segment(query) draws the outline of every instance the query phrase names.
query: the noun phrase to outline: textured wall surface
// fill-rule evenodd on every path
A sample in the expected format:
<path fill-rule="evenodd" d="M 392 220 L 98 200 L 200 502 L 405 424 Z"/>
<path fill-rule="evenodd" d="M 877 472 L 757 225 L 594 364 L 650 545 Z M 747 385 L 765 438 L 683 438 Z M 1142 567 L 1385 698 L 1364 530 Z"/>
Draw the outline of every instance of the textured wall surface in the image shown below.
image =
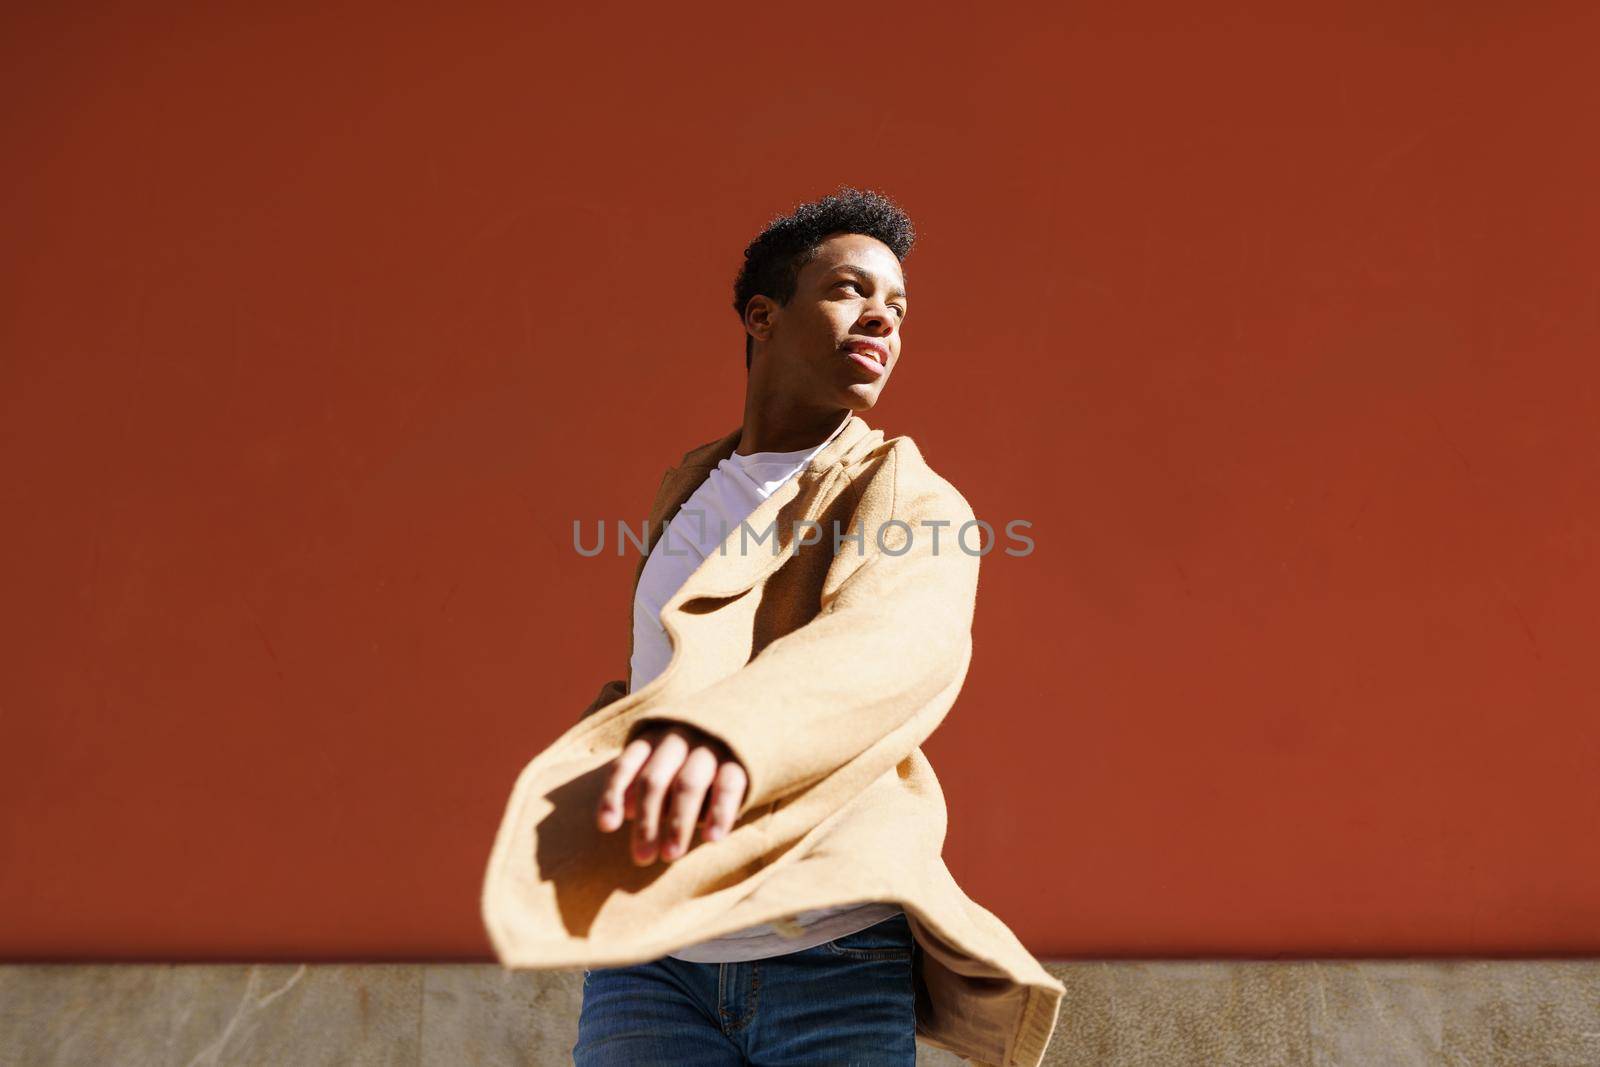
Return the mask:
<path fill-rule="evenodd" d="M 0 1067 L 202 1067 L 213 1065 L 409 1067 L 414 1064 L 552 1067 L 570 1063 L 582 986 L 582 972 L 506 972 L 492 965 L 286 965 L 14 965 L 0 967 Z M 1047 1062 L 1078 1067 L 1589 1067 L 1600 1062 L 1600 961 L 1308 962 L 1286 963 L 1049 963 L 1069 988 Z M 923 1046 L 918 1064 L 955 1065 L 958 1058 Z"/>
<path fill-rule="evenodd" d="M 625 665 L 632 550 L 580 557 L 571 526 L 643 522 L 664 467 L 740 421 L 745 336 L 730 304 L 743 249 L 769 218 L 848 182 L 894 195 L 916 222 L 901 361 L 868 423 L 910 437 L 995 529 L 1026 519 L 1033 552 L 984 558 L 967 686 L 925 748 L 949 802 L 946 862 L 964 889 L 1045 959 L 1493 957 L 1600 953 L 1600 612 L 1600 150 L 1599 5 L 1589 2 L 1154 0 L 1011 5 L 510 4 L 415 7 L 366 0 L 236 7 L 172 3 L 0 4 L 0 919 L 0 960 L 20 961 L 491 960 L 479 910 L 483 868 L 515 777 Z M 870 635 L 862 654 L 895 655 L 894 635 Z"/>

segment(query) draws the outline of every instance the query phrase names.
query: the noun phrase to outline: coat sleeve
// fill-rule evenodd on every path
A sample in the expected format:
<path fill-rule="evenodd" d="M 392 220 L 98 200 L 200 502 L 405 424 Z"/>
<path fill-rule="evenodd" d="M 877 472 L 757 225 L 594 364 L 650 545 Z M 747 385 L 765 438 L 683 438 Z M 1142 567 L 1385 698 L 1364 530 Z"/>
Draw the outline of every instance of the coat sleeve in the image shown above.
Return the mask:
<path fill-rule="evenodd" d="M 919 715 L 933 720 L 919 724 L 925 737 L 942 720 L 968 668 L 980 556 L 961 547 L 956 532 L 974 516 L 964 499 L 952 491 L 926 494 L 912 504 L 891 509 L 910 528 L 885 527 L 886 550 L 875 543 L 876 523 L 863 523 L 867 556 L 811 621 L 771 642 L 741 669 L 693 695 L 645 714 L 630 728 L 629 739 L 651 721 L 689 724 L 722 741 L 745 768 L 750 781 L 738 817 L 823 779 Z M 935 550 L 933 524 L 940 523 Z M 843 554 L 857 551 L 844 542 Z"/>
<path fill-rule="evenodd" d="M 606 682 L 590 705 L 581 712 L 578 718 L 579 722 L 628 693 L 627 679 L 614 679 Z"/>

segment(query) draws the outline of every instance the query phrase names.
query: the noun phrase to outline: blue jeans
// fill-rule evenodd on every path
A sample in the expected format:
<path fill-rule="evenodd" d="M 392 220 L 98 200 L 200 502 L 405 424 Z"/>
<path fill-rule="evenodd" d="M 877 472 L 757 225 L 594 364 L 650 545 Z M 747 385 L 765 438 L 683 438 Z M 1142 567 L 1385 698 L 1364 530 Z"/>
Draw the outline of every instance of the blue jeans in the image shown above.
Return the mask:
<path fill-rule="evenodd" d="M 586 969 L 578 1039 L 572 1051 L 575 1067 L 721 1067 L 813 1065 L 864 1067 L 914 1067 L 916 1058 L 913 971 L 916 946 L 905 914 L 896 915 L 859 931 L 807 949 L 748 962 L 696 963 L 669 957 L 624 967 Z"/>

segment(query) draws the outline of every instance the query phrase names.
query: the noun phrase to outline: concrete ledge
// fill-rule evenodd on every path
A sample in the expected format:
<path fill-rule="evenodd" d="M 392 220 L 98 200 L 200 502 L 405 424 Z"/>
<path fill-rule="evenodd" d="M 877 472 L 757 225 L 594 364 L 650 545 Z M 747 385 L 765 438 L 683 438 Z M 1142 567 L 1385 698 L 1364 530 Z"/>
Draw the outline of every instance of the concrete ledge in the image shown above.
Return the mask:
<path fill-rule="evenodd" d="M 116 1067 L 236 1065 L 570 1065 L 583 977 L 577 972 L 507 972 L 492 964 L 416 964 L 310 965 L 0 964 L 0 1064 L 4 1067 Z M 1314 1067 L 1592 1067 L 1600 1063 L 1600 961 L 1228 962 L 1071 962 L 1047 964 L 1068 988 L 1047 1063 L 1100 1067 L 1197 1067 L 1307 1065 Z M 958 1066 L 958 1058 L 924 1047 L 918 1064 Z"/>

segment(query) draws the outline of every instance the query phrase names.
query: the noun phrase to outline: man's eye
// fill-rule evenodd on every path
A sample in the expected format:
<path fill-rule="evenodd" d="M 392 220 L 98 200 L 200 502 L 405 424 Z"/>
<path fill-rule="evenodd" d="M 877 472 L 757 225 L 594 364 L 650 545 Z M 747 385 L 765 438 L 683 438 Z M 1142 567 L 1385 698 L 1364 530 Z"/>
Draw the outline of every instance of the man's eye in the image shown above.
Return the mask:
<path fill-rule="evenodd" d="M 842 280 L 835 285 L 837 286 L 847 286 L 860 292 L 861 290 L 857 282 L 850 280 Z M 903 318 L 906 313 L 905 308 L 897 304 L 887 305 L 897 312 L 898 317 Z"/>

